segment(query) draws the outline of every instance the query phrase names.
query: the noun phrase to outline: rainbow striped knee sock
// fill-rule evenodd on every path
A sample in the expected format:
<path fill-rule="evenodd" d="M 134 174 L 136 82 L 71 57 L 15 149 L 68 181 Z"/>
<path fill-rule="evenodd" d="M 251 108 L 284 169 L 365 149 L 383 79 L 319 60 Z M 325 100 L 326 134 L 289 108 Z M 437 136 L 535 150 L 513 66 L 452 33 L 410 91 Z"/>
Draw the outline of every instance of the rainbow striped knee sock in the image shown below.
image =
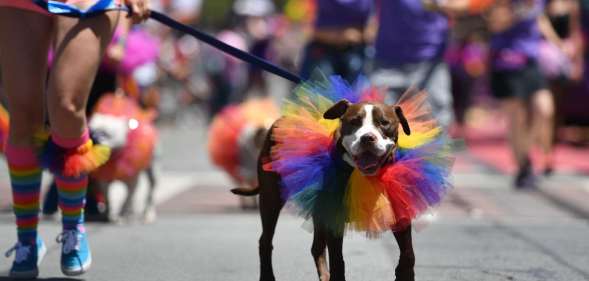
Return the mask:
<path fill-rule="evenodd" d="M 37 228 L 39 220 L 39 205 L 40 189 L 42 174 L 42 170 L 37 156 L 32 147 L 18 147 L 7 143 L 5 152 L 9 170 L 12 188 L 13 202 L 13 208 L 16 218 L 18 241 L 25 244 L 32 244 L 36 243 L 37 233 Z"/>
<path fill-rule="evenodd" d="M 67 176 L 62 173 L 60 174 L 55 174 L 55 181 L 57 186 L 59 201 L 59 206 L 62 212 L 62 222 L 64 230 L 77 229 L 84 232 L 83 224 L 84 222 L 84 211 L 87 188 L 88 181 L 88 177 L 85 173 L 74 176 Z M 87 130 L 80 138 L 65 138 L 54 135 L 52 137 L 53 142 L 58 146 L 66 150 L 72 151 L 76 150 L 90 142 L 91 142 Z"/>

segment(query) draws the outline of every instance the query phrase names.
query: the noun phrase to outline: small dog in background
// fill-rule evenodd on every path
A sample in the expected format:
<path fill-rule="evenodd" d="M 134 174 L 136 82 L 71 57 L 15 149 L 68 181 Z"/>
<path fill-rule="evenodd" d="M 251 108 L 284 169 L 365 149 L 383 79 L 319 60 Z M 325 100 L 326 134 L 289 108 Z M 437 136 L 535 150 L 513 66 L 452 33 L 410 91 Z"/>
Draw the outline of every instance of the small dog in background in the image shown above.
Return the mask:
<path fill-rule="evenodd" d="M 208 138 L 208 148 L 211 161 L 226 172 L 237 185 L 245 189 L 250 189 L 258 185 L 257 172 L 257 160 L 270 125 L 279 117 L 279 111 L 271 99 L 252 99 L 241 104 L 228 106 L 215 116 L 209 129 Z M 253 198 L 240 197 L 240 202 L 242 209 L 257 209 L 257 200 Z"/>
<path fill-rule="evenodd" d="M 104 198 L 106 212 L 113 220 L 129 219 L 134 211 L 133 200 L 139 181 L 139 177 L 143 173 L 148 177 L 148 192 L 145 202 L 145 207 L 142 212 L 142 220 L 147 223 L 152 222 L 156 219 L 156 214 L 154 194 L 157 183 L 153 168 L 154 155 L 158 134 L 153 122 L 155 118 L 155 112 L 141 109 L 135 100 L 123 95 L 108 94 L 102 97 L 98 102 L 90 118 L 89 125 L 92 136 L 95 141 L 112 148 L 111 157 L 108 162 L 90 175 L 91 184 L 101 192 Z M 108 198 L 110 188 L 114 181 L 121 181 L 126 187 L 128 192 L 120 211 L 116 214 L 112 214 L 111 204 Z"/>

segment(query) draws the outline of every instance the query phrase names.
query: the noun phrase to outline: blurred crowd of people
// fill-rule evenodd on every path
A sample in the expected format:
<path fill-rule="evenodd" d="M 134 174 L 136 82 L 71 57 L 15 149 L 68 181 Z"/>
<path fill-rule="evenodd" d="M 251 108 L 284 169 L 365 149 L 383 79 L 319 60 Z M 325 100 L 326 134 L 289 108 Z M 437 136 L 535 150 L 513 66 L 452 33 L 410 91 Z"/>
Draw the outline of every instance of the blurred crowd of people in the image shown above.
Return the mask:
<path fill-rule="evenodd" d="M 572 0 L 477 0 L 419 1 L 327 0 L 274 2 L 269 0 L 236 0 L 228 14 L 225 24 L 217 33 L 218 39 L 255 54 L 298 73 L 304 79 L 309 79 L 318 70 L 324 75 L 339 74 L 352 84 L 359 76 L 367 77 L 373 85 L 387 88 L 392 102 L 410 86 L 427 90 L 436 117 L 452 135 L 463 137 L 467 108 L 484 100 L 487 107 L 500 109 L 508 122 L 507 137 L 519 169 L 513 182 L 516 187 L 532 187 L 536 184 L 529 153 L 536 144 L 544 154 L 540 164 L 546 176 L 553 172 L 553 149 L 560 128 L 565 125 L 588 125 L 589 117 L 581 105 L 588 100 L 588 81 L 584 68 L 588 57 L 584 47 L 589 28 L 589 2 Z M 180 35 L 166 40 L 177 47 L 162 48 L 169 54 L 161 57 L 170 60 L 166 73 L 177 81 L 182 81 L 182 103 L 197 103 L 205 106 L 209 118 L 227 105 L 241 102 L 252 96 L 282 96 L 273 87 L 272 76 L 201 44 L 188 37 Z M 587 138 L 579 128 L 571 139 L 582 140 Z"/>
<path fill-rule="evenodd" d="M 589 57 L 584 47 L 589 29 L 589 2 L 573 0 L 445 0 L 397 0 L 393 1 L 363 0 L 235 0 L 224 16 L 223 24 L 204 28 L 226 43 L 271 61 L 308 79 L 318 70 L 325 75 L 339 74 L 352 83 L 360 76 L 367 77 L 374 85 L 388 88 L 391 102 L 411 86 L 427 90 L 436 118 L 455 136 L 463 137 L 468 107 L 483 101 L 491 107 L 499 106 L 509 123 L 508 138 L 519 168 L 514 185 L 521 187 L 534 186 L 529 153 L 532 144 L 538 144 L 544 153 L 543 168 L 546 174 L 552 173 L 553 149 L 559 127 L 566 124 L 589 125 L 589 117 L 582 104 L 589 100 L 589 80 L 584 69 Z M 253 96 L 272 96 L 278 101 L 288 93 L 292 85 L 185 35 L 153 22 L 137 25 L 122 19 L 92 88 L 88 110 L 89 114 L 101 94 L 120 91 L 136 98 L 142 106 L 159 111 L 159 121 L 176 121 L 185 111 L 197 111 L 204 120 L 210 120 L 225 106 L 242 102 Z M 185 24 L 202 27 L 203 0 L 198 0 L 151 1 L 152 9 L 161 11 Z"/>

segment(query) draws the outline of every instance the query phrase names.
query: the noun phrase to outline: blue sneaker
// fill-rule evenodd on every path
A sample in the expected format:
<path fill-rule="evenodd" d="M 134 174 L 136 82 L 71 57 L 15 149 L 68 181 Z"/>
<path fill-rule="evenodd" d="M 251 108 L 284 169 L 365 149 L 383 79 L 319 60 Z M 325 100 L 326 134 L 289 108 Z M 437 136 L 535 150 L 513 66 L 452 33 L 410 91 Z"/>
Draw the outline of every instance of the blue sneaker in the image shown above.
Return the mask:
<path fill-rule="evenodd" d="M 91 254 L 87 239 L 87 235 L 75 229 L 71 230 L 65 230 L 58 236 L 56 240 L 58 243 L 62 243 L 61 268 L 62 272 L 67 276 L 77 276 L 86 272 L 89 268 L 91 264 Z"/>
<path fill-rule="evenodd" d="M 13 252 L 15 253 L 15 258 L 10 271 L 10 277 L 14 279 L 32 279 L 37 277 L 39 273 L 38 267 L 46 253 L 47 249 L 41 238 L 37 238 L 37 243 L 28 245 L 18 242 L 10 249 L 5 254 L 6 257 L 10 257 Z"/>

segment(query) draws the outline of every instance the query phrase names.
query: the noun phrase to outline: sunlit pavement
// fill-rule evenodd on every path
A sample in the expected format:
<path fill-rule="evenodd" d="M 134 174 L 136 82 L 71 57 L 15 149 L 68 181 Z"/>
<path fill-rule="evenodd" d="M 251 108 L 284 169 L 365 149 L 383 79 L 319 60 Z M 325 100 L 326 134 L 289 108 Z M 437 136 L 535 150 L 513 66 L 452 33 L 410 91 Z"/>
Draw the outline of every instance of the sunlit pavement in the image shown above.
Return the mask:
<path fill-rule="evenodd" d="M 503 164 L 475 151 L 460 150 L 455 167 L 455 188 L 437 210 L 416 224 L 419 229 L 414 236 L 417 260 L 416 269 L 417 280 L 472 280 L 589 280 L 589 212 L 587 208 L 589 197 L 589 180 L 582 168 L 576 171 L 574 165 L 548 179 L 541 179 L 541 191 L 519 192 L 511 188 L 511 178 L 506 170 L 499 169 Z M 157 194 L 159 217 L 155 223 L 147 225 L 137 223 L 126 225 L 91 224 L 88 228 L 94 257 L 92 270 L 79 279 L 92 280 L 258 280 L 257 241 L 260 231 L 258 212 L 245 212 L 239 209 L 238 199 L 227 191 L 233 185 L 224 174 L 212 168 L 207 162 L 203 130 L 193 124 L 184 124 L 181 128 L 163 128 L 162 151 L 159 162 L 160 186 Z M 304 221 L 285 211 L 279 222 L 275 242 L 275 270 L 278 280 L 316 280 L 310 251 L 311 235 L 303 226 Z M 344 245 L 348 280 L 394 280 L 394 272 L 398 251 L 391 235 L 387 233 L 377 240 L 368 240 L 360 234 L 349 234 Z M 41 266 L 41 278 L 47 280 L 66 280 L 59 270 L 59 248 L 54 239 L 59 231 L 59 223 L 44 220 L 39 230 L 49 247 L 49 254 Z M 0 209 L 6 210 L 0 214 L 0 249 L 8 249 L 15 241 L 13 218 L 8 210 L 9 194 L 6 170 L 3 165 L 0 169 Z M 0 259 L 0 276 L 5 276 L 12 259 Z M 578 157 L 587 156 L 585 148 Z"/>

